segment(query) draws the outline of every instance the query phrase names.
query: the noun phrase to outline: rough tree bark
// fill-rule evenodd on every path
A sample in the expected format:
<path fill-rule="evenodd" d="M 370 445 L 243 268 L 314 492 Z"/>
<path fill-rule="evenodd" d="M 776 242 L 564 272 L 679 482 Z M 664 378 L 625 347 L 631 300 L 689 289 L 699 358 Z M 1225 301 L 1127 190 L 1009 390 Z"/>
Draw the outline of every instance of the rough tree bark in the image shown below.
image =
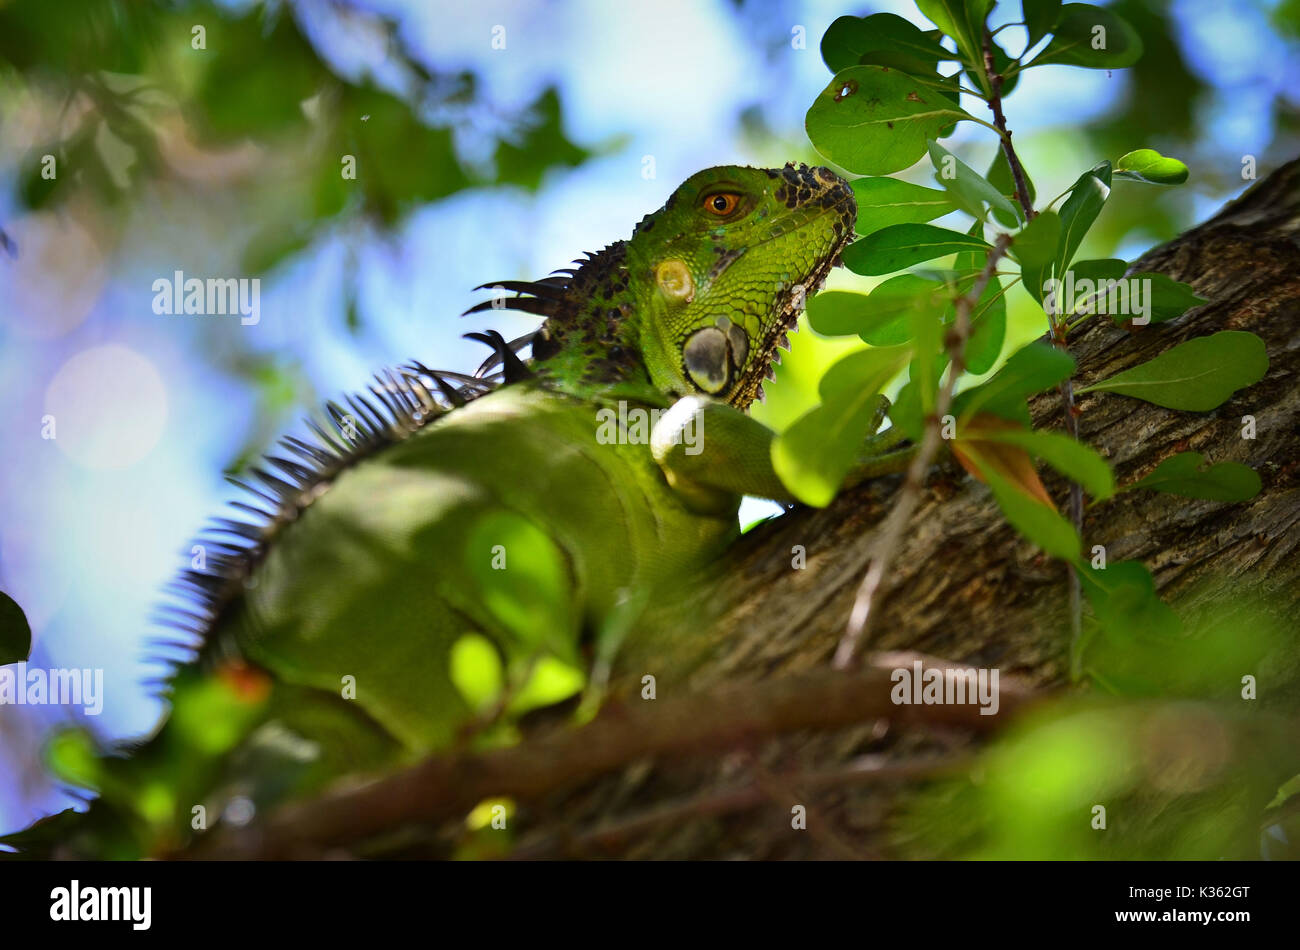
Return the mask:
<path fill-rule="evenodd" d="M 916 725 L 881 717 L 878 697 L 846 711 L 844 693 L 823 676 L 845 625 L 873 531 L 889 510 L 899 480 L 884 478 L 843 496 L 825 510 L 797 510 L 747 535 L 721 566 L 703 614 L 721 613 L 721 622 L 673 640 L 631 645 L 622 667 L 628 706 L 601 719 L 616 738 L 621 714 L 643 739 L 628 757 L 593 755 L 597 739 L 562 749 L 548 736 L 527 756 L 456 764 L 396 778 L 383 788 L 344 793 L 323 808 L 294 811 L 211 854 L 317 854 L 334 844 L 359 854 L 334 833 L 363 807 L 399 803 L 378 825 L 451 817 L 460 803 L 435 809 L 431 791 L 455 775 L 473 790 L 498 767 L 533 777 L 505 784 L 519 794 L 517 856 L 607 856 L 668 858 L 889 856 L 888 816 L 924 777 L 959 767 L 977 739 L 969 725 L 953 720 Z M 1250 503 L 1226 504 L 1144 492 L 1128 493 L 1086 515 L 1085 545 L 1104 544 L 1110 560 L 1139 559 L 1153 571 L 1161 595 L 1187 617 L 1197 615 L 1210 588 L 1228 581 L 1237 593 L 1259 592 L 1279 616 L 1292 617 L 1300 600 L 1300 456 L 1296 452 L 1300 421 L 1300 160 L 1284 166 L 1206 223 L 1143 256 L 1134 271 L 1158 271 L 1193 285 L 1210 302 L 1170 323 L 1125 331 L 1097 318 L 1071 341 L 1083 386 L 1142 362 L 1185 340 L 1226 329 L 1252 330 L 1265 340 L 1270 363 L 1267 377 L 1209 413 L 1177 412 L 1115 394 L 1088 394 L 1078 401 L 1080 437 L 1109 457 L 1123 486 L 1179 451 L 1200 450 L 1212 461 L 1237 460 L 1257 469 L 1264 488 Z M 1022 688 L 1041 693 L 1069 687 L 1066 569 L 1018 537 L 1003 520 L 987 489 L 949 461 L 935 467 L 893 566 L 869 650 L 914 651 L 1013 674 Z M 644 672 L 655 673 L 660 704 L 683 698 L 675 724 L 654 735 L 653 722 L 637 720 L 635 691 Z M 1054 391 L 1030 404 L 1037 425 L 1060 429 L 1060 398 Z M 1300 682 L 1300 650 L 1293 639 L 1274 667 L 1289 688 Z M 817 817 L 808 834 L 790 834 L 790 801 L 803 801 Z M 697 724 L 709 711 L 697 697 L 715 689 L 725 706 L 716 709 L 720 736 Z M 790 730 L 734 705 L 772 701 Z M 557 779 L 545 766 L 574 762 L 576 784 Z M 790 701 L 790 684 L 805 684 L 816 708 Z M 412 855 L 447 853 L 425 843 L 396 848 Z M 791 569 L 793 546 L 807 549 L 807 569 Z M 1244 415 L 1256 417 L 1257 439 L 1240 437 Z M 1063 503 L 1064 483 L 1047 478 L 1048 490 Z"/>

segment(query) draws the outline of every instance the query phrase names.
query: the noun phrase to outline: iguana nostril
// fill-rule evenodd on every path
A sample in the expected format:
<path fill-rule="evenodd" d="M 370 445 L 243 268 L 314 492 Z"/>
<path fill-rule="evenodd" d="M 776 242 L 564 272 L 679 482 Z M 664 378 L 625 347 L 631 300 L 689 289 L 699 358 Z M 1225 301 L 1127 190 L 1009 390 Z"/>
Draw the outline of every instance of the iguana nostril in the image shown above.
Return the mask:
<path fill-rule="evenodd" d="M 693 383 L 703 392 L 713 394 L 720 392 L 726 385 L 730 376 L 730 363 L 728 357 L 728 336 L 715 327 L 709 327 L 695 333 L 687 342 L 683 352 L 684 365 Z"/>

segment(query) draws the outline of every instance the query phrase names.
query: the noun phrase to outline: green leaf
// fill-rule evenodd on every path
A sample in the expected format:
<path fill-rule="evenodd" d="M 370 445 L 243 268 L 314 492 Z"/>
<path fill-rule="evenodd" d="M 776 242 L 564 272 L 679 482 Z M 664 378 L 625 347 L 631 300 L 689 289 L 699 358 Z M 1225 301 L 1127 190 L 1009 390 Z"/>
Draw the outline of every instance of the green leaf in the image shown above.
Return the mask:
<path fill-rule="evenodd" d="M 834 498 L 872 427 L 881 402 L 880 389 L 905 366 L 910 346 L 857 351 L 841 359 L 828 370 L 818 385 L 822 401 L 773 440 L 771 454 L 773 466 L 781 480 L 797 499 L 814 507 L 823 507 Z"/>
<path fill-rule="evenodd" d="M 935 321 L 948 299 L 948 290 L 943 284 L 911 274 L 902 274 L 884 281 L 867 295 L 832 291 L 819 294 L 809 300 L 807 312 L 810 324 L 814 331 L 828 336 L 857 335 L 872 346 L 886 346 L 904 343 L 911 338 L 910 314 L 920 311 L 934 314 Z"/>
<path fill-rule="evenodd" d="M 1072 263 L 1068 270 L 1073 273 L 1075 283 L 1081 280 L 1091 280 L 1095 283 L 1099 280 L 1119 280 L 1125 273 L 1128 266 L 1126 261 L 1119 259 L 1091 259 Z"/>
<path fill-rule="evenodd" d="M 15 601 L 6 594 L 0 591 L 0 666 L 28 660 L 31 649 L 31 629 L 23 610 Z"/>
<path fill-rule="evenodd" d="M 1064 434 L 1043 430 L 1013 429 L 982 429 L 978 438 L 988 441 L 1002 442 L 1018 446 L 1045 462 L 1064 476 L 1080 484 L 1089 495 L 1098 500 L 1110 498 L 1115 492 L 1115 480 L 1110 466 L 1096 450 Z"/>
<path fill-rule="evenodd" d="M 1057 385 L 1073 373 L 1076 362 L 1070 354 L 1042 341 L 1034 341 L 1014 353 L 994 376 L 979 386 L 959 393 L 953 401 L 953 414 L 960 418 L 967 418 L 982 409 L 1004 417 L 1019 418 L 1019 412 L 1012 417 L 1006 414 L 1011 407 L 1020 406 L 1029 396 Z"/>
<path fill-rule="evenodd" d="M 1000 191 L 977 172 L 935 141 L 931 140 L 927 143 L 931 161 L 935 169 L 936 179 L 951 195 L 954 202 L 974 218 L 981 220 L 986 216 L 985 206 L 1014 217 L 1017 209 Z"/>
<path fill-rule="evenodd" d="M 1166 275 L 1156 272 L 1141 272 L 1128 279 L 1134 281 L 1143 281 L 1143 299 L 1150 312 L 1146 315 L 1150 324 L 1158 324 L 1174 319 L 1193 307 L 1199 306 L 1207 302 L 1206 298 L 1201 298 L 1190 285 L 1174 280 Z M 1115 322 L 1123 323 L 1126 318 L 1122 317 Z"/>
<path fill-rule="evenodd" d="M 928 36 L 918 27 L 900 16 L 888 13 L 881 13 L 863 17 L 841 16 L 832 23 L 823 36 L 820 47 L 823 60 L 833 73 L 849 67 L 863 64 L 863 55 L 880 51 L 904 54 L 918 62 L 927 64 L 932 70 L 939 60 L 953 59 L 953 54 L 944 48 L 933 38 Z"/>
<path fill-rule="evenodd" d="M 1149 474 L 1124 488 L 1124 490 L 1148 489 L 1193 498 L 1230 502 L 1246 501 L 1258 494 L 1262 486 L 1259 475 L 1248 466 L 1235 462 L 1222 462 L 1206 467 L 1205 457 L 1199 452 L 1183 452 L 1163 461 Z"/>
<path fill-rule="evenodd" d="M 1154 149 L 1145 148 L 1129 152 L 1120 158 L 1115 164 L 1114 173 L 1116 177 L 1153 184 L 1172 185 L 1182 184 L 1187 180 L 1189 173 L 1188 167 L 1180 160 L 1163 156 Z"/>
<path fill-rule="evenodd" d="M 1016 228 L 1024 219 L 1024 212 L 1020 205 L 1016 187 L 1009 163 L 1004 149 L 999 147 L 985 177 L 1015 208 L 1015 214 L 1011 216 L 999 212 L 995 209 L 994 214 L 997 221 L 1008 229 Z M 1022 167 L 1031 207 L 1036 199 L 1036 191 L 1032 179 Z"/>
<path fill-rule="evenodd" d="M 489 639 L 477 633 L 467 633 L 458 638 L 451 647 L 449 661 L 449 675 L 453 684 L 471 709 L 481 711 L 492 705 L 501 695 L 505 685 L 504 667 L 499 651 Z"/>
<path fill-rule="evenodd" d="M 88 731 L 78 728 L 63 728 L 56 732 L 47 743 L 44 751 L 45 763 L 49 770 L 62 781 L 79 788 L 99 790 L 104 776 L 99 751 L 93 737 Z"/>
<path fill-rule="evenodd" d="M 887 274 L 929 260 L 965 250 L 977 249 L 984 250 L 990 246 L 980 238 L 927 224 L 901 224 L 884 228 L 858 240 L 844 250 L 842 257 L 844 265 L 855 273 L 866 276 Z"/>
<path fill-rule="evenodd" d="M 865 235 L 885 227 L 903 223 L 923 223 L 953 211 L 957 207 L 945 192 L 889 177 L 868 177 L 854 180 L 851 184 L 858 209 L 856 230 L 859 235 Z"/>
<path fill-rule="evenodd" d="M 857 174 L 886 175 L 910 167 L 925 153 L 927 140 L 936 137 L 946 126 L 971 116 L 934 89 L 899 71 L 877 66 L 855 66 L 839 71 L 810 107 L 805 120 L 807 134 L 818 151 L 829 160 Z"/>
<path fill-rule="evenodd" d="M 1252 333 L 1241 331 L 1222 331 L 1209 336 L 1192 339 L 1176 346 L 1147 362 L 1109 378 L 1077 390 L 1080 394 L 1088 392 L 1112 392 L 1137 398 L 1168 408 L 1190 411 L 1210 411 L 1225 402 L 1233 393 L 1262 379 L 1269 367 L 1263 340 Z"/>
<path fill-rule="evenodd" d="M 956 41 L 958 49 L 968 65 L 982 63 L 982 34 L 988 13 L 994 4 L 994 0 L 915 0 L 921 12 L 945 33 Z"/>
<path fill-rule="evenodd" d="M 1101 69 L 1121 68 L 1133 65 L 1142 56 L 1143 46 L 1139 33 L 1125 20 L 1110 10 L 1088 4 L 1070 3 L 1063 6 L 1051 40 L 1044 49 L 1029 65 L 1034 66 L 1055 63 Z"/>
<path fill-rule="evenodd" d="M 1033 47 L 1056 26 L 1061 14 L 1061 0 L 1022 0 L 1022 16 L 1028 35 L 1027 51 Z"/>
<path fill-rule="evenodd" d="M 1044 288 L 1060 245 L 1061 220 L 1054 211 L 1044 211 L 1038 215 L 1015 236 L 1008 252 L 1021 264 L 1022 283 L 1025 289 L 1037 302 L 1042 303 Z"/>
<path fill-rule="evenodd" d="M 470 532 L 462 556 L 476 585 L 480 601 L 496 620 L 526 647 L 547 649 L 562 659 L 572 660 L 576 657 L 574 642 L 570 639 L 577 623 L 572 599 L 569 595 L 569 566 L 566 554 L 551 537 L 532 521 L 516 513 L 502 509 L 480 515 Z"/>
<path fill-rule="evenodd" d="M 1148 640 L 1177 635 L 1181 627 L 1178 617 L 1157 595 L 1153 578 L 1145 566 L 1135 561 L 1119 561 L 1099 570 L 1087 564 L 1077 565 L 1083 589 L 1103 630 L 1114 639 L 1124 641 Z"/>
<path fill-rule="evenodd" d="M 989 486 L 1000 508 L 1010 524 L 1023 536 L 1053 556 L 1076 563 L 1080 560 L 1081 541 L 1073 525 L 1059 513 L 1013 485 L 1008 479 L 977 461 L 981 475 Z"/>
<path fill-rule="evenodd" d="M 967 372 L 977 375 L 985 373 L 995 364 L 1005 342 L 1006 320 L 1006 300 L 998 277 L 992 277 L 986 286 L 972 313 L 970 332 L 964 352 L 964 360 Z M 955 320 L 955 305 L 950 309 Z"/>
<path fill-rule="evenodd" d="M 1060 278 L 1065 272 L 1080 244 L 1100 212 L 1110 194 L 1111 170 L 1109 162 L 1101 162 L 1078 178 L 1060 211 L 1061 229 L 1053 276 Z"/>

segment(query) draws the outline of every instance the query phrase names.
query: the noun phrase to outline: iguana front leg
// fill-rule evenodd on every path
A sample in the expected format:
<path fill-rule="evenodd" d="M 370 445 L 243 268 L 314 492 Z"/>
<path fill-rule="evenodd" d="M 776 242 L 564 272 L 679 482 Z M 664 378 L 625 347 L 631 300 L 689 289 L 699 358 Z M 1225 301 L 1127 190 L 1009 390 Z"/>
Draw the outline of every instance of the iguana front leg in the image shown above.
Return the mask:
<path fill-rule="evenodd" d="M 771 445 L 776 436 L 772 430 L 731 405 L 702 397 L 688 396 L 677 401 L 662 417 L 651 434 L 651 451 L 668 481 L 692 509 L 702 512 L 721 512 L 734 504 L 736 495 L 750 495 L 792 505 L 797 500 L 784 485 L 771 464 Z M 888 452 L 901 438 L 891 430 L 868 438 L 859 459 L 846 478 L 845 485 L 856 485 L 867 478 L 903 469 L 912 455 L 912 448 Z M 890 404 L 882 395 L 872 425 L 873 434 L 882 422 Z"/>

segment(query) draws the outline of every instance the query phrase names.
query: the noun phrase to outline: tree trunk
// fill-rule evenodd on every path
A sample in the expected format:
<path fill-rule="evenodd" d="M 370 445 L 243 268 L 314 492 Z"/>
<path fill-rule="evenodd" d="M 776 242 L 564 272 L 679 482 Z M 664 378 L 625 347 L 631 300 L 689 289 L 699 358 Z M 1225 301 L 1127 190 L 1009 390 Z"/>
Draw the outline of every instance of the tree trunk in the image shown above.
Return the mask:
<path fill-rule="evenodd" d="M 598 721 L 617 743 L 620 715 L 636 749 L 600 759 L 598 730 L 577 746 L 555 742 L 484 763 L 406 777 L 407 818 L 450 817 L 463 802 L 435 811 L 428 793 L 454 773 L 470 797 L 491 786 L 474 780 L 512 762 L 532 779 L 501 782 L 517 792 L 517 856 L 613 856 L 666 858 L 891 856 L 888 819 L 926 776 L 962 765 L 978 736 L 953 719 L 917 725 L 881 715 L 879 702 L 864 702 L 853 716 L 825 676 L 847 620 L 874 531 L 890 510 L 901 482 L 895 477 L 869 482 L 822 510 L 798 509 L 746 535 L 725 560 L 700 612 L 722 618 L 665 640 L 630 644 L 614 687 L 629 699 Z M 1300 338 L 1300 160 L 1284 166 L 1206 223 L 1141 257 L 1131 271 L 1158 271 L 1191 284 L 1208 303 L 1169 323 L 1127 330 L 1096 317 L 1070 343 L 1082 386 L 1150 359 L 1182 341 L 1227 329 L 1250 330 L 1265 339 L 1270 365 L 1266 378 L 1209 413 L 1179 412 L 1111 393 L 1086 394 L 1077 403 L 1080 437 L 1112 460 L 1120 486 L 1136 480 L 1174 453 L 1195 450 L 1213 461 L 1238 460 L 1259 472 L 1264 490 L 1249 503 L 1227 504 L 1143 491 L 1125 493 L 1087 513 L 1083 531 L 1085 550 L 1103 544 L 1109 562 L 1140 559 L 1153 573 L 1162 598 L 1193 619 L 1225 581 L 1239 594 L 1260 593 L 1278 617 L 1292 617 L 1300 600 L 1298 453 L 1300 394 L 1295 386 Z M 1011 675 L 1020 688 L 1041 692 L 1068 688 L 1069 627 L 1066 566 L 1043 555 L 1009 528 L 987 489 L 947 459 L 934 467 L 886 583 L 868 650 L 914 651 Z M 312 835 L 311 822 L 327 814 L 320 809 L 284 816 L 278 834 L 327 842 L 338 834 Z M 1053 391 L 1030 402 L 1036 426 L 1061 429 L 1061 397 Z M 1291 688 L 1300 680 L 1294 637 L 1274 667 Z M 791 802 L 805 804 L 810 815 L 808 834 L 791 834 Z M 335 803 L 335 833 L 358 814 L 354 796 Z M 708 705 L 698 699 L 711 690 L 729 699 L 714 711 L 719 726 L 710 737 Z M 675 701 L 677 716 L 661 719 L 660 735 L 645 708 Z M 646 672 L 656 677 L 656 703 L 640 703 L 636 695 Z M 816 709 L 790 702 L 791 685 L 803 682 Z M 401 797 L 400 777 L 371 798 L 391 803 Z M 1045 476 L 1048 489 L 1064 510 L 1065 484 Z M 568 769 L 577 783 L 544 776 L 549 766 Z M 1255 417 L 1256 439 L 1242 438 L 1243 416 Z M 794 547 L 806 549 L 806 569 L 792 568 Z M 789 716 L 789 730 L 774 728 L 766 715 Z M 264 854 L 275 833 L 248 847 Z M 738 708 L 747 703 L 772 703 L 764 710 Z"/>

